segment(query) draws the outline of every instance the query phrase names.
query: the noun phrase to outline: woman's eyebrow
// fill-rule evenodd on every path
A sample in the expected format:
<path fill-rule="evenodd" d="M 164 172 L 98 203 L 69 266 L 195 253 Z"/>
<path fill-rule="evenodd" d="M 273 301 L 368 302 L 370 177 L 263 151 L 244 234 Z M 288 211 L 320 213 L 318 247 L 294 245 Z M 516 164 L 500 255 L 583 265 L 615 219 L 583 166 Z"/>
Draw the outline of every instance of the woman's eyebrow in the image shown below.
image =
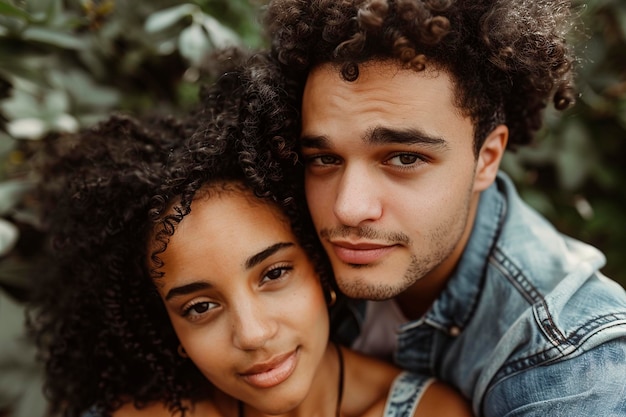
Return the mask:
<path fill-rule="evenodd" d="M 268 247 L 255 254 L 248 258 L 245 262 L 245 268 L 250 269 L 257 265 L 264 260 L 275 253 L 284 248 L 294 246 L 293 242 L 279 242 Z"/>
<path fill-rule="evenodd" d="M 184 285 L 170 289 L 165 297 L 166 301 L 176 297 L 193 293 L 202 290 L 207 289 L 212 287 L 211 283 L 205 282 L 200 281 L 198 282 L 194 282 Z"/>

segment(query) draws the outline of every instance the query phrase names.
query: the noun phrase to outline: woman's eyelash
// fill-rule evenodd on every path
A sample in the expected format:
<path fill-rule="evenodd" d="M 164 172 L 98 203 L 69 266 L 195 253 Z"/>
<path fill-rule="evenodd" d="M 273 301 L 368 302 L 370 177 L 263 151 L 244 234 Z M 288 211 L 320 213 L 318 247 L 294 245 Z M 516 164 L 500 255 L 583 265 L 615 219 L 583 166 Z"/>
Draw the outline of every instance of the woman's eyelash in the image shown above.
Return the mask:
<path fill-rule="evenodd" d="M 199 314 L 197 315 L 203 314 L 209 311 L 210 309 L 210 304 L 215 304 L 208 301 L 198 301 L 200 302 L 195 302 L 187 306 L 183 309 L 183 317 L 187 317 L 192 314 L 197 307 L 201 306 L 203 307 L 203 311 L 195 311 L 195 314 Z"/>
<path fill-rule="evenodd" d="M 276 280 L 282 278 L 285 274 L 293 269 L 293 266 L 284 265 L 282 266 L 278 266 L 274 267 L 267 271 L 263 277 L 263 278 L 267 278 L 271 280 Z"/>

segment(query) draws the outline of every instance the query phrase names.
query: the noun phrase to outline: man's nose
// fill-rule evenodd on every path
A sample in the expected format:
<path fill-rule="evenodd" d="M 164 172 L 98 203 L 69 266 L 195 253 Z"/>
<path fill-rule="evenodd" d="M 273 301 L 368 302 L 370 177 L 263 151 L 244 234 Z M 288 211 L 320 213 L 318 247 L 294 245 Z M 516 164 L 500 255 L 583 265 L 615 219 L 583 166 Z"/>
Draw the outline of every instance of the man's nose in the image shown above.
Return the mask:
<path fill-rule="evenodd" d="M 375 174 L 365 166 L 353 166 L 346 168 L 339 183 L 334 208 L 334 214 L 341 223 L 346 226 L 357 227 L 365 222 L 378 220 L 382 215 L 382 208 L 379 185 L 376 182 Z"/>
<path fill-rule="evenodd" d="M 233 342 L 234 346 L 239 349 L 248 351 L 263 348 L 267 342 L 275 336 L 278 328 L 277 322 L 273 319 L 271 314 L 267 311 L 267 307 L 252 302 L 242 303 L 232 312 Z"/>

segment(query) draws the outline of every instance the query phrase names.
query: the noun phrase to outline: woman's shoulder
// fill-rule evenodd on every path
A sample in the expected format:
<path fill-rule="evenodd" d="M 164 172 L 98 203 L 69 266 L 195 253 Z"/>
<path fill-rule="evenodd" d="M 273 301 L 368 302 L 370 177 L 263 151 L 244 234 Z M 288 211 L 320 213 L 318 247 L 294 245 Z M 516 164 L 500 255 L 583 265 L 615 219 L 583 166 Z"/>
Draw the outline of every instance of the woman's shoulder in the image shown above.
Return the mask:
<path fill-rule="evenodd" d="M 346 347 L 341 347 L 344 358 L 346 377 L 350 376 L 359 377 L 368 376 L 383 385 L 388 384 L 402 371 L 391 363 L 374 357 L 363 354 Z M 357 379 L 354 383 L 360 383 Z M 372 381 L 363 383 L 370 384 Z"/>
<path fill-rule="evenodd" d="M 470 403 L 453 388 L 429 376 L 402 371 L 393 365 L 384 361 L 368 357 L 348 349 L 343 349 L 345 362 L 344 397 L 342 405 L 342 410 L 346 416 L 357 416 L 361 417 L 382 416 L 389 406 L 393 410 L 413 410 L 413 417 L 428 416 L 433 415 L 451 417 L 471 417 L 472 413 Z"/>
<path fill-rule="evenodd" d="M 367 356 L 346 348 L 342 348 L 344 359 L 344 394 L 342 402 L 342 409 L 347 416 L 361 416 L 366 415 L 367 411 L 384 405 L 391 386 L 395 378 L 400 374 L 400 370 L 391 364 L 378 359 Z"/>

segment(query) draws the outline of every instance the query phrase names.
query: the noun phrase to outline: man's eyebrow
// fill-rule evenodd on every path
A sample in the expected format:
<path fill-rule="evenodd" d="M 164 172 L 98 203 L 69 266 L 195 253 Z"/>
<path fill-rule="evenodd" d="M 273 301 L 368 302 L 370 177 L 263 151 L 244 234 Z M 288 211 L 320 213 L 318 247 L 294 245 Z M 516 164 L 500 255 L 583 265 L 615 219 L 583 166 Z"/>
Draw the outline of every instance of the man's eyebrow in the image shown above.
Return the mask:
<path fill-rule="evenodd" d="M 381 144 L 413 144 L 426 145 L 433 148 L 441 148 L 445 149 L 449 146 L 445 139 L 427 134 L 419 129 L 413 128 L 401 128 L 401 129 L 378 126 L 369 130 L 366 134 L 364 140 L 366 143 L 374 145 Z"/>
<path fill-rule="evenodd" d="M 207 289 L 212 287 L 211 283 L 203 282 L 195 282 L 170 289 L 165 297 L 166 301 L 176 297 L 193 293 L 202 290 Z"/>
<path fill-rule="evenodd" d="M 252 268 L 257 265 L 261 262 L 285 247 L 290 247 L 295 245 L 291 242 L 280 242 L 270 246 L 254 255 L 248 258 L 245 262 L 245 268 L 248 269 Z"/>
<path fill-rule="evenodd" d="M 328 148 L 330 147 L 330 143 L 329 139 L 325 136 L 313 136 L 305 135 L 300 137 L 300 144 L 302 148 L 321 149 Z"/>
<path fill-rule="evenodd" d="M 367 131 L 363 140 L 367 144 L 373 145 L 386 144 L 416 144 L 425 145 L 433 148 L 448 149 L 448 144 L 446 140 L 442 138 L 427 134 L 419 129 L 411 128 L 404 128 L 400 129 L 377 126 Z M 316 136 L 310 135 L 305 135 L 300 138 L 300 143 L 302 148 L 323 149 L 331 147 L 331 141 L 327 136 L 321 135 Z"/>

